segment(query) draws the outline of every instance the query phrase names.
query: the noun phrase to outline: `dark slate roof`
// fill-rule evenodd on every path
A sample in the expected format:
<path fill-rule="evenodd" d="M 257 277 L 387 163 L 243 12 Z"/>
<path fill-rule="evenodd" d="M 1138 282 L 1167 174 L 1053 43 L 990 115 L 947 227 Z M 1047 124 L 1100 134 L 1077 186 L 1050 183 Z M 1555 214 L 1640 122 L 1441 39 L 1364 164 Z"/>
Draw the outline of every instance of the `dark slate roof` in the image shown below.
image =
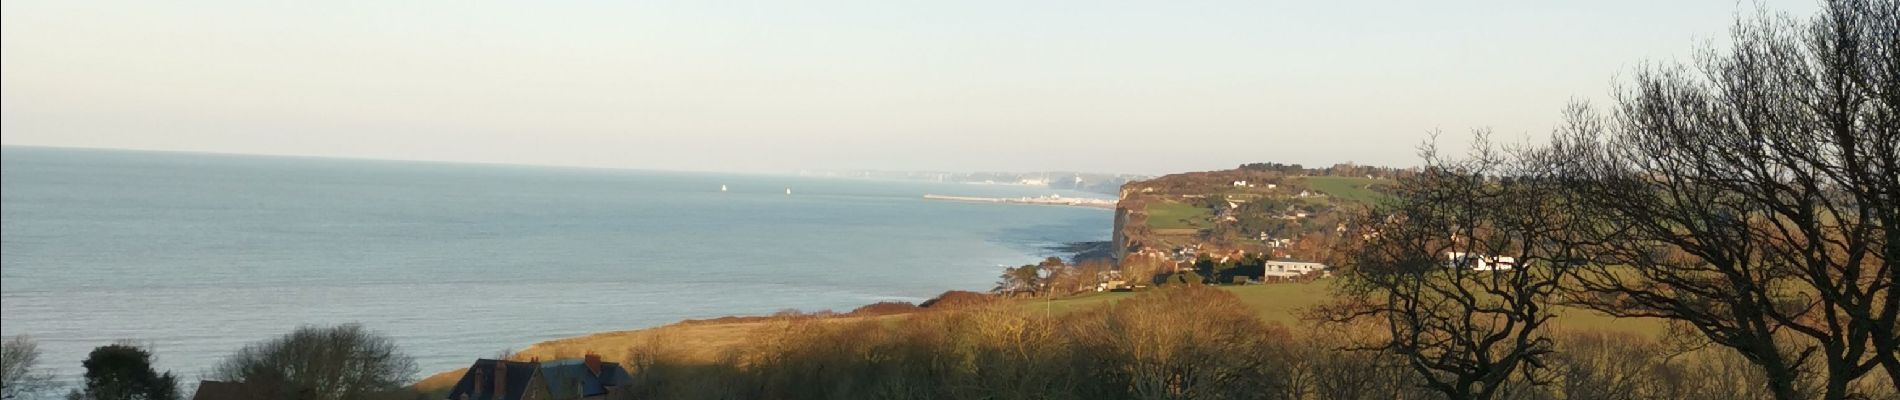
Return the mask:
<path fill-rule="evenodd" d="M 552 399 L 565 399 L 604 395 L 609 387 L 631 384 L 631 376 L 616 363 L 601 362 L 601 372 L 598 376 L 587 368 L 583 360 L 573 359 L 540 363 L 544 382 L 548 385 Z"/>
<path fill-rule="evenodd" d="M 469 400 L 520 400 L 528 390 L 528 383 L 533 377 L 537 368 L 536 363 L 522 362 L 507 362 L 505 393 L 499 396 L 494 392 L 494 379 L 497 366 L 500 361 L 491 359 L 479 359 L 465 373 L 450 392 L 448 399 L 460 400 L 464 394 L 469 394 Z M 481 385 L 480 396 L 474 395 L 476 384 Z M 480 382 L 475 382 L 476 377 L 480 377 Z"/>
<path fill-rule="evenodd" d="M 193 397 L 194 400 L 270 400 L 274 398 L 269 395 L 268 388 L 261 385 L 236 382 L 201 381 Z"/>
<path fill-rule="evenodd" d="M 469 400 L 519 400 L 529 391 L 528 382 L 539 372 L 551 399 L 570 399 L 607 394 L 607 388 L 631 384 L 632 379 L 629 373 L 617 363 L 601 362 L 601 373 L 597 375 L 588 369 L 583 360 L 561 360 L 546 362 L 508 362 L 506 394 L 497 397 L 493 391 L 494 373 L 498 360 L 480 359 L 471 366 L 450 392 L 447 399 L 460 400 L 464 394 L 469 394 Z M 481 396 L 473 395 L 476 383 L 482 385 Z M 481 378 L 481 382 L 474 382 L 477 375 Z"/>

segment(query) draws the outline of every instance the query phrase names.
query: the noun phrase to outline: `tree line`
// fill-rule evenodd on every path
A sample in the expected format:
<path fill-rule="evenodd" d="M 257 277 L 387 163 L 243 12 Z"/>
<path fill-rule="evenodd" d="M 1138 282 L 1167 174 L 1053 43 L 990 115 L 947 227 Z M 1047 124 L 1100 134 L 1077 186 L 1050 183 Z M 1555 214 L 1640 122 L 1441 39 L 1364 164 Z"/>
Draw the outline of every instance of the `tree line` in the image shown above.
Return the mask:
<path fill-rule="evenodd" d="M 245 397 L 296 400 L 351 400 L 418 399 L 423 397 L 408 388 L 418 370 L 412 358 L 399 350 L 392 339 L 355 324 L 332 326 L 305 326 L 276 338 L 247 345 L 221 361 L 208 376 L 210 380 L 243 384 Z M 70 400 L 173 400 L 186 398 L 175 374 L 154 369 L 155 355 L 145 346 L 127 341 L 94 348 L 82 362 L 85 372 L 78 388 L 71 389 L 63 396 Z M 7 339 L 0 347 L 0 399 L 43 398 L 59 388 L 55 375 L 44 369 L 37 343 L 23 335 Z"/>
<path fill-rule="evenodd" d="M 1464 158 L 1444 157 L 1429 143 L 1421 149 L 1426 165 L 1396 186 L 1395 201 L 1377 208 L 1357 224 L 1348 270 L 1343 300 L 1324 311 L 1329 322 L 1379 321 L 1386 332 L 1353 348 L 1397 355 L 1423 386 L 1451 398 L 1497 398 L 1519 378 L 1536 384 L 1552 374 L 1551 359 L 1563 356 L 1551 325 L 1557 306 L 1577 307 L 1619 317 L 1662 319 L 1676 327 L 1675 339 L 1724 350 L 1743 359 L 1762 380 L 1750 389 L 1779 399 L 1888 397 L 1900 379 L 1900 290 L 1896 290 L 1900 209 L 1900 15 L 1893 0 L 1829 0 L 1819 14 L 1806 19 L 1763 13 L 1737 20 L 1726 47 L 1704 49 L 1691 65 L 1657 64 L 1637 71 L 1605 109 L 1583 102 L 1566 109 L 1566 120 L 1548 143 L 1505 146 L 1490 143 L 1485 132 Z M 1517 268 L 1506 270 L 1446 267 L 1450 258 L 1514 258 Z"/>

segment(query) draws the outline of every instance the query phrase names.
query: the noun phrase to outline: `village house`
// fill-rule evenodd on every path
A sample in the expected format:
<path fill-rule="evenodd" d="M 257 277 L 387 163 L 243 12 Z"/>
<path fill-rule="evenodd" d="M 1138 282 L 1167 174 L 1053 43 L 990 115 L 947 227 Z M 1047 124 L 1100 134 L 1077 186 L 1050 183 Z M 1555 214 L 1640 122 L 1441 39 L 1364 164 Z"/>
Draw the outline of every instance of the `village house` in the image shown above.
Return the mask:
<path fill-rule="evenodd" d="M 1246 251 L 1241 249 L 1234 249 L 1221 256 L 1216 262 L 1221 263 L 1226 263 L 1234 260 L 1238 260 L 1246 256 Z"/>
<path fill-rule="evenodd" d="M 1325 264 L 1310 262 L 1280 261 L 1267 261 L 1263 267 L 1262 280 L 1288 280 L 1314 273 L 1324 273 L 1329 268 Z"/>
<path fill-rule="evenodd" d="M 1271 249 L 1288 247 L 1292 244 L 1292 240 L 1288 238 L 1276 238 L 1266 232 L 1259 232 L 1256 236 L 1257 240 L 1265 244 L 1266 247 Z"/>
<path fill-rule="evenodd" d="M 1123 278 L 1120 271 L 1104 271 L 1097 274 L 1096 279 L 1097 283 L 1094 289 L 1096 292 L 1113 291 L 1126 291 L 1132 289 L 1133 285 Z"/>
<path fill-rule="evenodd" d="M 614 393 L 626 390 L 633 380 L 628 372 L 617 363 L 602 362 L 598 355 L 589 354 L 582 359 L 571 359 L 546 362 L 532 361 L 527 362 L 487 359 L 479 359 L 468 369 L 450 392 L 447 400 L 556 400 L 603 399 Z"/>

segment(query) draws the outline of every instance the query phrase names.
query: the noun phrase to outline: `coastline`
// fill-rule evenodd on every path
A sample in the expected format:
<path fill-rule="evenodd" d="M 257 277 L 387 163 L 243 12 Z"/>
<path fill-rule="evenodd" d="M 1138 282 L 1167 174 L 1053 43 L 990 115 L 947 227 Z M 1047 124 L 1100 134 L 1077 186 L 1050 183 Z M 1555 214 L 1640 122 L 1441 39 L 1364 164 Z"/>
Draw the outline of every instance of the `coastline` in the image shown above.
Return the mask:
<path fill-rule="evenodd" d="M 1080 264 L 1091 261 L 1100 260 L 1113 261 L 1113 241 L 1083 241 L 1065 243 L 1061 245 L 1045 247 L 1046 249 L 1069 254 L 1068 260 L 1072 264 Z"/>
<path fill-rule="evenodd" d="M 126 338 L 151 342 L 163 351 L 161 366 L 191 374 L 211 369 L 235 350 L 302 324 L 358 322 L 400 338 L 424 372 L 464 367 L 476 357 L 545 340 L 587 333 L 659 326 L 684 319 L 796 309 L 840 309 L 891 299 L 919 301 L 948 288 L 989 290 L 1001 265 L 1042 259 L 1051 243 L 1105 238 L 1109 220 L 1094 212 L 1054 208 L 988 207 L 917 200 L 926 192 L 991 196 L 1094 195 L 1020 187 L 990 187 L 883 180 L 629 170 L 619 172 L 499 165 L 24 147 L 6 146 L 7 217 L 5 333 L 37 336 L 54 375 L 76 378 L 85 371 L 79 363 L 94 347 Z M 652 304 L 601 318 L 602 304 Z M 501 324 L 475 338 L 464 324 Z M 175 212 L 150 212 L 143 203 L 164 204 Z M 137 198 L 118 196 L 130 187 L 141 192 Z M 169 245 L 152 247 L 149 238 L 163 238 Z M 453 318 L 419 318 L 415 315 L 458 315 Z M 125 302 L 134 293 L 151 301 Z M 253 306 L 223 309 L 229 301 Z M 242 199 L 211 194 L 246 193 Z M 321 191 L 349 196 L 310 196 Z"/>
<path fill-rule="evenodd" d="M 985 197 L 927 194 L 922 197 L 927 200 L 981 203 L 1014 204 L 1060 206 L 1065 206 L 1111 210 L 1117 208 L 1117 201 L 1104 199 L 1078 198 L 1064 198 L 1056 195 L 1036 197 Z"/>
<path fill-rule="evenodd" d="M 712 361 L 724 355 L 727 349 L 746 344 L 750 336 L 762 329 L 782 329 L 781 325 L 797 320 L 815 320 L 830 323 L 840 323 L 872 319 L 888 319 L 926 310 L 927 301 L 907 308 L 899 304 L 897 311 L 875 308 L 890 302 L 864 304 L 848 312 L 827 310 L 799 313 L 782 312 L 769 315 L 731 315 L 700 319 L 686 319 L 660 325 L 621 330 L 603 331 L 541 341 L 507 353 L 508 358 L 514 360 L 549 360 L 580 357 L 588 353 L 600 354 L 607 361 L 624 362 L 627 355 L 644 346 L 664 345 L 684 350 L 690 358 Z M 1067 260 L 1075 263 L 1111 258 L 1110 241 L 1082 241 L 1049 246 L 1044 249 L 1068 254 Z M 423 391 L 446 390 L 460 379 L 466 368 L 462 367 L 443 371 L 431 372 L 410 386 Z M 496 358 L 498 354 L 469 359 L 472 364 L 476 358 Z M 947 288 L 945 294 L 959 291 Z"/>

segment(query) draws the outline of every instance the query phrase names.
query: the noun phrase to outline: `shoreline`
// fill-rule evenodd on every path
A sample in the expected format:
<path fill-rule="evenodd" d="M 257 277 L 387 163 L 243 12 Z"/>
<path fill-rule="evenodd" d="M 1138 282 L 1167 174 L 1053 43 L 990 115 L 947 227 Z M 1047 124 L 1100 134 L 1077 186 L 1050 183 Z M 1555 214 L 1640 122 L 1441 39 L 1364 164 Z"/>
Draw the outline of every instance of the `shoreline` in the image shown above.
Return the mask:
<path fill-rule="evenodd" d="M 1055 195 L 1038 197 L 991 197 L 957 196 L 926 194 L 922 197 L 927 200 L 948 201 L 975 203 L 1014 204 L 1079 207 L 1095 209 L 1114 210 L 1117 206 L 1117 201 L 1104 199 L 1072 198 L 1063 198 Z"/>
<path fill-rule="evenodd" d="M 1045 249 L 1068 254 L 1067 260 L 1072 264 L 1081 264 L 1085 262 L 1096 260 L 1104 260 L 1113 261 L 1113 241 L 1081 241 L 1079 242 L 1070 242 L 1059 245 L 1045 247 Z"/>

